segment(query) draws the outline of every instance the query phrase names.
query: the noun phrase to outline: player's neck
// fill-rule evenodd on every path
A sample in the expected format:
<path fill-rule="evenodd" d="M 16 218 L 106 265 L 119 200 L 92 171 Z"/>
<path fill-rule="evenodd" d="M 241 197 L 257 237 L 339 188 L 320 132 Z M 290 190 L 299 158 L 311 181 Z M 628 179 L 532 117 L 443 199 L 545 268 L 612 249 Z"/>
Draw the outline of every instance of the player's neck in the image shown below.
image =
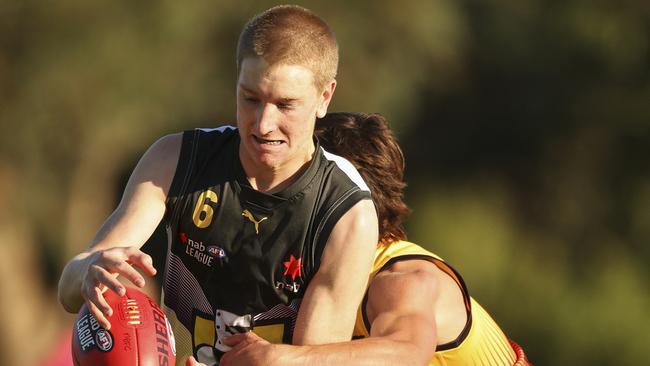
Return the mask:
<path fill-rule="evenodd" d="M 262 192 L 273 194 L 282 191 L 296 181 L 311 164 L 312 157 L 310 156 L 303 160 L 292 162 L 283 166 L 263 169 L 247 169 L 244 166 L 248 181 L 251 187 Z"/>

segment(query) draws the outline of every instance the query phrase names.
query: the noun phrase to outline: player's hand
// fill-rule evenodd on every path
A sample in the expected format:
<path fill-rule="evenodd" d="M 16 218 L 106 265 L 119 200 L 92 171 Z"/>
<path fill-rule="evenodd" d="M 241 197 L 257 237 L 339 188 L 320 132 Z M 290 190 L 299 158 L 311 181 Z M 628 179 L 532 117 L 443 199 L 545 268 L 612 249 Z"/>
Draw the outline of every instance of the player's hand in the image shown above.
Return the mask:
<path fill-rule="evenodd" d="M 90 254 L 86 259 L 87 263 L 86 271 L 82 276 L 81 293 L 91 313 L 97 320 L 100 325 L 106 329 L 110 329 L 110 324 L 106 317 L 110 316 L 113 311 L 104 298 L 103 294 L 108 288 L 121 296 L 125 295 L 126 289 L 117 279 L 118 275 L 122 275 L 138 287 L 144 287 L 145 279 L 134 267 L 138 267 L 146 274 L 152 276 L 156 273 L 151 256 L 134 247 L 116 247 L 104 250 L 99 250 Z"/>
<path fill-rule="evenodd" d="M 249 332 L 236 334 L 226 338 L 222 342 L 226 345 L 233 348 L 224 354 L 220 360 L 220 366 L 243 366 L 241 365 L 254 366 L 259 365 L 264 366 L 271 365 L 276 358 L 274 355 L 276 345 L 272 344 L 258 336 L 254 333 L 250 331 Z"/>

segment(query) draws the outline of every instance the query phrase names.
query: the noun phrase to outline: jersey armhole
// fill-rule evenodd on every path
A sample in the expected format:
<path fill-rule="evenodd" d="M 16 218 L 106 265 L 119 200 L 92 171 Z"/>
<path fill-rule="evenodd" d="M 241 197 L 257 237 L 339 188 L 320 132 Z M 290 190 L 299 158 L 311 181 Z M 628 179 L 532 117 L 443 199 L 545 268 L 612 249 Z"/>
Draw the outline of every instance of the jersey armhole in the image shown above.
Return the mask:
<path fill-rule="evenodd" d="M 195 159 L 198 142 L 198 129 L 194 130 L 188 130 L 183 132 L 181 148 L 175 174 L 170 187 L 166 204 L 167 210 L 165 217 L 168 226 L 177 215 L 179 210 L 178 206 L 180 201 L 180 198 L 186 190 L 195 164 Z"/>
<path fill-rule="evenodd" d="M 371 198 L 369 191 L 363 191 L 358 189 L 350 190 L 347 195 L 342 196 L 336 204 L 334 204 L 326 214 L 322 222 L 319 224 L 311 250 L 311 254 L 313 266 L 313 271 L 308 275 L 309 282 L 318 271 L 321 263 L 321 258 L 328 240 L 334 227 L 344 214 L 350 210 L 354 205 L 363 200 Z"/>
<path fill-rule="evenodd" d="M 467 316 L 467 320 L 463 329 L 455 340 L 436 346 L 436 352 L 457 348 L 467 337 L 471 328 L 472 322 L 471 299 L 464 280 L 456 270 L 445 262 L 434 257 L 420 254 L 409 254 L 395 257 L 392 258 L 381 267 L 377 273 L 385 270 L 393 264 L 400 261 L 419 259 L 428 261 L 434 264 L 441 270 L 450 276 L 457 284 L 461 290 L 465 306 Z M 363 299 L 361 308 L 362 318 L 368 334 L 370 334 L 371 328 L 371 324 L 368 318 L 366 310 L 370 284 L 369 284 Z"/>

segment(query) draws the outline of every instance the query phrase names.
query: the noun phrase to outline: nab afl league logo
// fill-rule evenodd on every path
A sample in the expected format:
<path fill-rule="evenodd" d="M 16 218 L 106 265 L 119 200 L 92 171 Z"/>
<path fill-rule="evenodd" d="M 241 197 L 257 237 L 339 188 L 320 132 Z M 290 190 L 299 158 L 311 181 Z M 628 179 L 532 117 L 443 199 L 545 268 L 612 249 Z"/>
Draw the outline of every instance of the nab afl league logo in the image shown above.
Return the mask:
<path fill-rule="evenodd" d="M 99 329 L 95 335 L 95 339 L 98 349 L 104 352 L 107 352 L 111 350 L 113 346 L 113 341 L 112 337 L 110 333 L 104 329 Z"/>
<path fill-rule="evenodd" d="M 218 246 L 208 246 L 207 248 L 208 254 L 209 254 L 214 257 L 219 258 L 224 258 L 226 257 L 226 253 L 224 249 Z"/>

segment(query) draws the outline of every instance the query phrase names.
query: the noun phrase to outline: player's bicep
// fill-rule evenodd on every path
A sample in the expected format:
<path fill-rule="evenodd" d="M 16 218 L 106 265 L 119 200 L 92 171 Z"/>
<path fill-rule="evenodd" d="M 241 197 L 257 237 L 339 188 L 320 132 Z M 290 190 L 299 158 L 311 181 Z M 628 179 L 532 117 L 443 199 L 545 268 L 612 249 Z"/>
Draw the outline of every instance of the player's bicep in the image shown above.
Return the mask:
<path fill-rule="evenodd" d="M 344 215 L 334 227 L 322 256 L 319 269 L 310 283 L 300 308 L 294 336 L 294 343 L 303 344 L 317 344 L 349 340 L 354 324 L 357 308 L 365 292 L 368 276 L 376 248 L 378 237 L 378 227 L 375 207 L 369 199 L 358 203 Z"/>
<path fill-rule="evenodd" d="M 153 144 L 142 157 L 132 173 L 126 186 L 121 200 L 118 206 L 102 226 L 92 242 L 90 247 L 94 250 L 115 246 L 116 245 L 141 247 L 157 226 L 165 213 L 165 201 L 177 166 L 183 134 L 175 134 L 163 137 Z"/>
<path fill-rule="evenodd" d="M 371 200 L 362 200 L 350 209 L 334 226 L 322 255 L 318 275 L 324 279 L 326 285 L 335 286 L 342 286 L 346 289 L 353 290 L 346 285 L 349 275 L 355 275 L 355 280 L 363 282 L 364 289 L 377 246 L 378 238 L 378 221 L 374 205 Z M 358 276 L 357 272 L 367 269 Z M 355 292 L 356 297 L 363 295 Z M 352 268 L 357 270 L 351 272 Z"/>
<path fill-rule="evenodd" d="M 436 328 L 434 306 L 439 290 L 435 275 L 426 271 L 396 272 L 381 273 L 373 279 L 369 287 L 368 300 L 365 310 L 371 325 L 370 335 L 374 337 L 386 337 L 396 341 L 411 342 L 424 352 L 432 352 L 436 343 Z"/>

